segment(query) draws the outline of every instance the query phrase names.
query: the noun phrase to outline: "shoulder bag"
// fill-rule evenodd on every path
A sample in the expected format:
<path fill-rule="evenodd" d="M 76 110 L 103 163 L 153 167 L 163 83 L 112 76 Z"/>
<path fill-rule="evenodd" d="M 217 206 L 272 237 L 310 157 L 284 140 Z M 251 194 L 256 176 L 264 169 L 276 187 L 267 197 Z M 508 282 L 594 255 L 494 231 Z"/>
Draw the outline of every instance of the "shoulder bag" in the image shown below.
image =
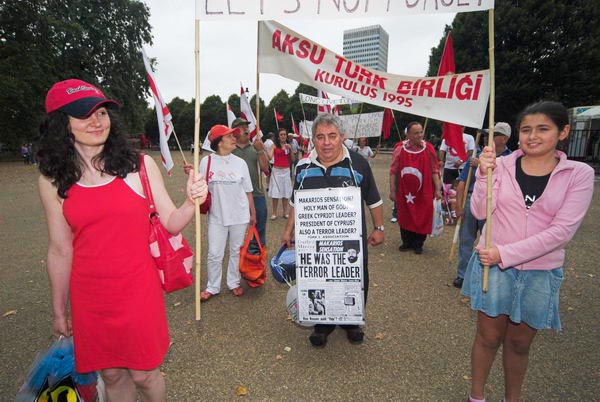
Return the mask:
<path fill-rule="evenodd" d="M 181 233 L 174 236 L 169 233 L 160 222 L 159 215 L 155 206 L 149 181 L 144 161 L 144 154 L 140 154 L 140 161 L 139 174 L 149 208 L 150 230 L 150 234 L 149 243 L 151 255 L 155 260 L 163 290 L 168 293 L 185 288 L 191 285 L 193 281 L 192 271 L 193 257 L 193 252 L 184 238 Z"/>

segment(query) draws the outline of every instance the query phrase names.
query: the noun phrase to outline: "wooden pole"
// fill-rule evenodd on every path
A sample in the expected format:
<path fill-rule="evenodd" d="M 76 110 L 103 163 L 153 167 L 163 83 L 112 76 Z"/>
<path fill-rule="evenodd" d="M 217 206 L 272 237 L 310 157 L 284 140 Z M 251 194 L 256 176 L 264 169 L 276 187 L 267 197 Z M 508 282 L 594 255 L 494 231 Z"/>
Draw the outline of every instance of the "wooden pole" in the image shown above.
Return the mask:
<path fill-rule="evenodd" d="M 184 164 L 187 165 L 188 165 L 188 163 L 185 156 L 179 141 L 174 128 L 173 126 L 173 134 L 177 144 L 182 156 Z"/>
<path fill-rule="evenodd" d="M 362 113 L 364 103 L 361 103 L 358 117 L 354 133 L 353 138 L 353 143 L 356 142 L 356 138 L 360 121 L 360 120 Z"/>
<path fill-rule="evenodd" d="M 200 53 L 199 49 L 200 39 L 200 24 L 199 20 L 195 20 L 195 48 L 194 52 L 195 56 L 195 115 L 194 138 L 194 174 L 197 175 L 199 167 L 200 145 L 199 135 L 200 129 Z M 201 225 L 200 204 L 198 199 L 195 199 L 195 318 L 198 322 L 201 318 L 200 292 L 201 280 L 201 272 L 200 265 L 202 256 L 201 253 Z"/>
<path fill-rule="evenodd" d="M 488 147 L 493 147 L 493 132 L 495 116 L 494 117 L 495 97 L 495 84 L 494 31 L 494 9 L 489 9 L 488 21 L 489 50 L 490 82 L 489 115 Z M 485 247 L 488 248 L 491 244 L 492 222 L 492 169 L 488 167 L 487 174 L 487 199 L 486 220 Z M 489 265 L 485 265 L 483 269 L 483 276 L 482 291 L 487 293 L 489 278 Z"/>
<path fill-rule="evenodd" d="M 468 194 L 468 191 L 472 178 L 473 171 L 472 158 L 470 163 L 466 182 L 465 183 L 465 189 L 463 193 L 463 197 L 461 200 L 457 200 L 462 207 L 463 211 L 464 211 Z M 449 260 L 453 259 L 455 255 L 458 242 L 459 238 L 459 233 L 462 222 L 462 217 L 460 217 L 457 222 L 455 229 L 452 246 L 450 251 Z M 478 130 L 475 141 L 476 147 L 479 142 L 481 134 L 481 131 Z"/>
<path fill-rule="evenodd" d="M 261 139 L 260 134 L 260 98 L 259 94 L 260 82 L 259 63 L 259 59 L 260 31 L 260 21 L 257 21 L 257 30 L 256 63 L 256 97 L 255 101 L 256 117 L 256 134 L 255 138 Z M 258 173 L 259 189 L 262 191 L 264 187 L 263 182 L 263 174 L 260 165 L 260 163 L 257 159 L 258 167 Z"/>
<path fill-rule="evenodd" d="M 399 138 L 401 142 L 403 140 L 402 135 L 398 127 L 397 122 L 395 118 L 395 115 L 393 110 L 392 109 L 392 113 L 394 124 L 397 130 L 399 137 Z"/>

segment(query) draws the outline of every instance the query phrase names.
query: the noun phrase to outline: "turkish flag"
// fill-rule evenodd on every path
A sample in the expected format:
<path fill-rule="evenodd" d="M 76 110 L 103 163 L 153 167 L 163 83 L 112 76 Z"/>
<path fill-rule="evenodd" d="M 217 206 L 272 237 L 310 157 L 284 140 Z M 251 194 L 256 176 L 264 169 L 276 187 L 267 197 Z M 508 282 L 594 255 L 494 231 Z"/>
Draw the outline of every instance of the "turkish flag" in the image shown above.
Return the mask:
<path fill-rule="evenodd" d="M 454 150 L 451 154 L 454 154 L 464 161 L 467 159 L 466 151 L 463 139 L 463 127 L 452 123 L 443 122 L 442 127 L 442 137 L 445 141 L 446 145 Z M 455 74 L 455 62 L 452 35 L 450 30 L 447 35 L 445 44 L 438 72 L 438 76 L 441 76 L 449 74 Z"/>
<path fill-rule="evenodd" d="M 386 140 L 390 137 L 392 124 L 393 124 L 394 118 L 393 112 L 390 108 L 386 108 L 384 111 L 383 122 L 382 127 L 383 139 Z"/>
<path fill-rule="evenodd" d="M 283 120 L 283 116 L 277 112 L 275 108 L 274 109 L 274 114 L 277 121 L 278 122 L 284 121 Z"/>
<path fill-rule="evenodd" d="M 396 172 L 397 186 L 395 206 L 396 206 L 398 222 L 401 228 L 420 234 L 430 234 L 432 229 L 433 209 L 433 188 L 430 153 L 435 156 L 435 151 L 429 143 L 423 141 L 423 148 L 419 151 L 407 150 L 408 140 L 393 152 L 398 159 L 398 167 Z"/>

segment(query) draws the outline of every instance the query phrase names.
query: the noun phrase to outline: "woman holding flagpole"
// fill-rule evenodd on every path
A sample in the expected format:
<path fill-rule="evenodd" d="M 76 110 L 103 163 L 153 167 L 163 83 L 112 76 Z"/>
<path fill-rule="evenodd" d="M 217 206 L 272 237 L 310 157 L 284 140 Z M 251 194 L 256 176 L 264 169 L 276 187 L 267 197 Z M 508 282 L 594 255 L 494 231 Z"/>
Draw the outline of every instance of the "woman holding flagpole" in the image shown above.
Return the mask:
<path fill-rule="evenodd" d="M 288 211 L 289 207 L 288 200 L 291 196 L 292 192 L 292 187 L 290 173 L 290 168 L 295 160 L 291 146 L 288 142 L 287 129 L 281 128 L 274 140 L 275 145 L 268 151 L 268 157 L 274 161 L 269 186 L 268 194 L 272 201 L 272 213 L 271 220 L 277 219 L 277 206 L 280 199 L 282 200 L 282 214 L 284 218 L 288 219 Z"/>
<path fill-rule="evenodd" d="M 483 219 L 486 215 L 486 171 L 493 169 L 492 239 L 489 248 L 482 237 L 469 263 L 461 293 L 471 299 L 471 307 L 478 312 L 476 333 L 471 353 L 472 382 L 469 401 L 484 401 L 484 387 L 498 349 L 501 344 L 505 381 L 505 401 L 519 401 L 528 362 L 529 350 L 537 331 L 543 329 L 560 330 L 559 303 L 559 290 L 563 279 L 564 249 L 581 223 L 591 202 L 594 182 L 594 170 L 586 164 L 568 160 L 564 153 L 556 149 L 558 142 L 567 138 L 570 129 L 567 110 L 561 103 L 542 101 L 529 106 L 519 116 L 516 126 L 519 135 L 520 149 L 509 155 L 498 159 L 492 146 L 485 147 L 479 159 L 480 163 L 471 200 L 471 212 L 476 219 Z M 483 266 L 489 266 L 489 291 L 482 292 Z"/>
<path fill-rule="evenodd" d="M 155 263 L 149 249 L 150 224 L 149 209 L 138 172 L 140 167 L 140 155 L 130 148 L 111 109 L 117 108 L 119 104 L 106 98 L 98 88 L 80 80 L 70 79 L 54 84 L 46 96 L 46 117 L 40 128 L 41 137 L 38 155 L 40 168 L 39 191 L 48 224 L 48 274 L 51 288 L 54 336 L 74 336 L 76 370 L 81 373 L 100 371 L 106 387 L 108 401 L 136 401 L 138 390 L 143 400 L 164 401 L 166 397 L 164 378 L 158 369 L 170 345 L 163 293 Z M 152 158 L 144 156 L 144 162 L 161 222 L 170 233 L 179 234 L 194 216 L 194 198 L 203 202 L 207 194 L 206 182 L 190 173 L 186 188 L 187 199 L 177 209 L 166 191 L 160 171 Z"/>

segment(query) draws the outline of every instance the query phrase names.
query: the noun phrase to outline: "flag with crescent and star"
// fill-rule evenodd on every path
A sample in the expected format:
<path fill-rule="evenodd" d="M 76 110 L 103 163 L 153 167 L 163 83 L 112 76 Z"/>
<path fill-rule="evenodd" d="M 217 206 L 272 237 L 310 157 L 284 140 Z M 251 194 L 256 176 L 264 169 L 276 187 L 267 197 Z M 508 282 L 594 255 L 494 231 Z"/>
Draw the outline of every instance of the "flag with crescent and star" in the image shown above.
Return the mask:
<path fill-rule="evenodd" d="M 435 155 L 435 151 L 430 143 L 424 142 L 420 150 L 408 149 L 407 141 L 394 152 L 398 152 L 398 169 L 396 173 L 397 184 L 396 203 L 398 222 L 401 228 L 420 234 L 430 234 L 432 229 L 433 207 L 433 195 L 434 195 L 430 157 Z"/>

